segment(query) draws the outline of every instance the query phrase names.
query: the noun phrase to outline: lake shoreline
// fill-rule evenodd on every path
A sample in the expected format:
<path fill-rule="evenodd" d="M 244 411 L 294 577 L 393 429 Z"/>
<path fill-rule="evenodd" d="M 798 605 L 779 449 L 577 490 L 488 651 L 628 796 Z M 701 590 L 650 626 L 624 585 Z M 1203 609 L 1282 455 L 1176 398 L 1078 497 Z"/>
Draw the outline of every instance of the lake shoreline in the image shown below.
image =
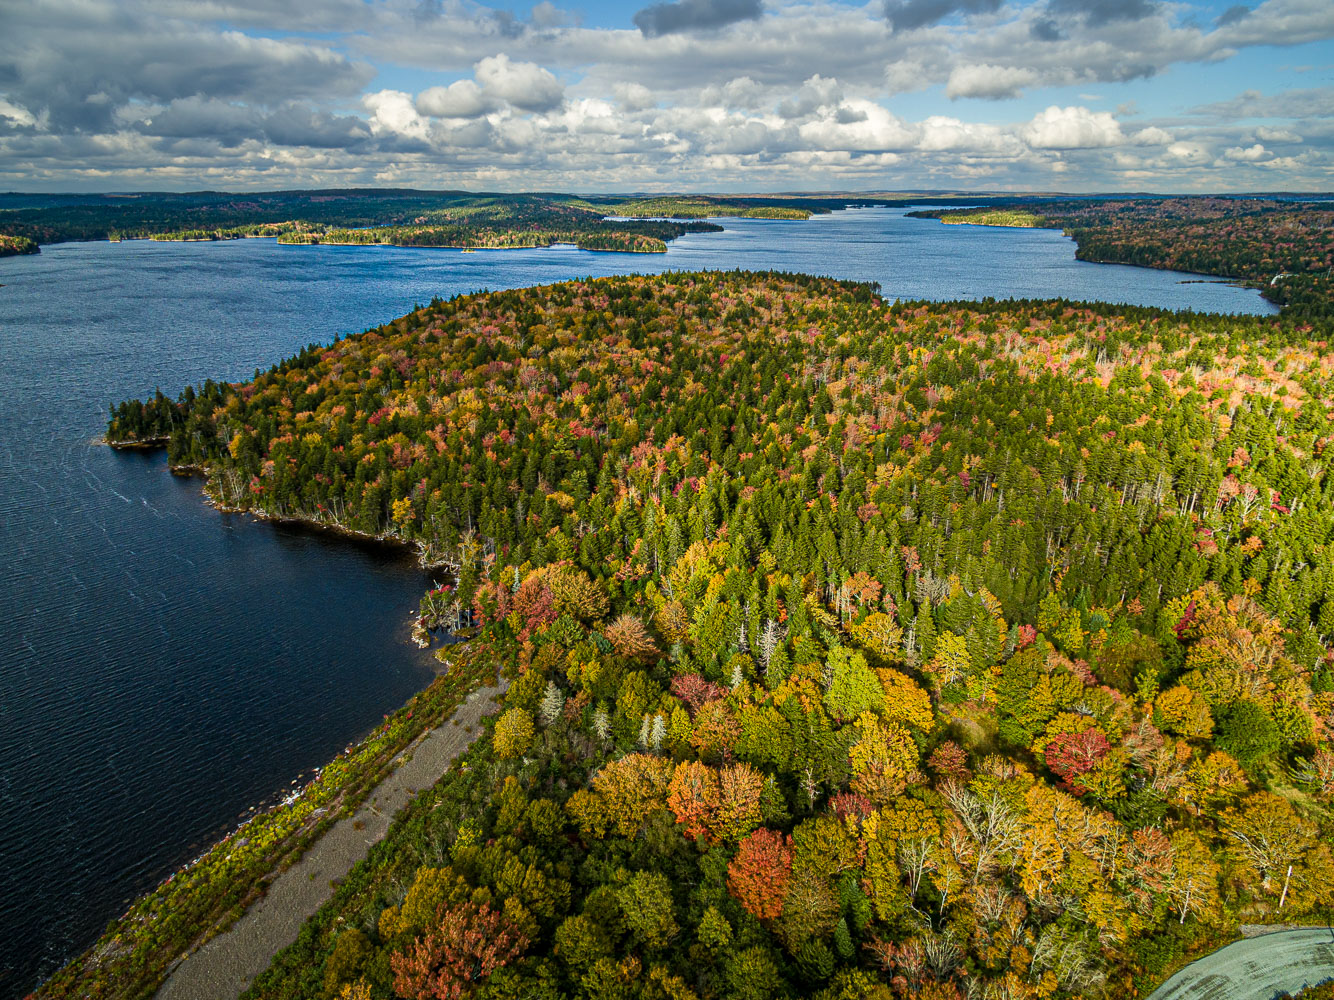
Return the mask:
<path fill-rule="evenodd" d="M 1265 291 L 1272 286 L 1261 281 L 1255 283 L 1246 278 L 1179 269 L 1152 264 L 1143 264 L 1084 256 L 1079 243 L 1070 232 L 1062 227 L 965 221 L 952 221 L 936 216 L 910 214 L 906 217 L 927 221 L 935 221 L 944 226 L 981 229 L 1030 230 L 1060 232 L 1063 238 L 1075 244 L 1075 260 L 1085 263 L 1136 268 L 1156 272 L 1191 276 L 1178 282 L 1182 284 L 1215 284 L 1257 292 L 1262 300 L 1273 308 L 1272 316 L 1281 315 L 1282 307 L 1267 296 Z"/>
<path fill-rule="evenodd" d="M 160 1000 L 231 1000 L 268 967 L 277 953 L 290 942 L 340 881 L 365 857 L 371 844 L 385 837 L 396 816 L 414 800 L 418 792 L 430 788 L 445 775 L 451 762 L 486 732 L 482 720 L 497 710 L 496 698 L 509 686 L 503 678 L 489 683 L 483 678 L 437 726 L 425 730 L 394 758 L 394 766 L 370 789 L 354 812 L 346 805 L 339 811 L 341 818 L 317 835 L 294 863 L 267 877 L 262 907 L 257 899 L 231 926 L 213 933 L 170 966 L 156 996 Z"/>
<path fill-rule="evenodd" d="M 369 545 L 387 547 L 405 554 L 413 555 L 419 568 L 427 572 L 443 568 L 443 562 L 429 560 L 419 543 L 390 533 L 371 533 L 303 515 L 277 513 L 258 508 L 250 508 L 227 505 L 203 489 L 201 493 L 206 505 L 223 514 L 246 515 L 268 523 L 304 529 L 315 535 L 335 537 Z M 94 439 L 93 444 L 101 444 L 118 451 L 154 451 L 166 448 L 168 439 L 164 436 L 135 440 L 112 440 L 101 437 Z M 209 478 L 212 472 L 207 466 L 192 464 L 169 464 L 167 469 L 172 475 L 184 478 Z"/>
<path fill-rule="evenodd" d="M 465 647 L 459 657 L 382 723 L 314 771 L 314 778 L 285 794 L 277 790 L 251 808 L 255 813 L 212 843 L 204 852 L 173 869 L 158 885 L 139 897 L 96 938 L 29 993 L 31 1000 L 70 1000 L 111 984 L 125 995 L 143 1000 L 155 995 L 174 969 L 237 922 L 342 819 L 350 818 L 434 732 L 443 726 L 476 689 L 495 674 L 494 665 Z M 278 802 L 265 806 L 266 800 L 282 795 Z M 194 921 L 182 929 L 182 920 Z"/>

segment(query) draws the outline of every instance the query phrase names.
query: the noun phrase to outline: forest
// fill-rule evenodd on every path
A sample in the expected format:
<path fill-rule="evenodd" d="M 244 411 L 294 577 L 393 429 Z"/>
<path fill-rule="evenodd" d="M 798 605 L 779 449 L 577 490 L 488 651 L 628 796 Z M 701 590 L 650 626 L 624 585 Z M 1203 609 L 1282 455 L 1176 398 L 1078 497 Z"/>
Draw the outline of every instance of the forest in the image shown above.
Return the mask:
<path fill-rule="evenodd" d="M 30 239 L 0 234 L 0 257 L 39 253 L 39 246 Z"/>
<path fill-rule="evenodd" d="M 204 192 L 190 194 L 50 195 L 0 194 L 0 256 L 12 245 L 141 238 L 210 241 L 274 235 L 283 243 L 343 243 L 486 248 L 530 247 L 572 242 L 584 249 L 663 253 L 667 242 L 687 232 L 719 231 L 720 227 L 701 221 L 653 221 L 660 217 L 698 220 L 710 215 L 803 219 L 847 206 L 847 199 L 811 197 L 736 198 L 603 196 L 591 201 L 569 194 L 477 194 L 459 191 L 434 192 L 386 189 L 346 189 L 235 194 Z"/>
<path fill-rule="evenodd" d="M 888 303 L 873 286 L 795 275 L 732 272 L 607 278 L 437 301 L 368 332 L 309 349 L 242 384 L 212 383 L 111 408 L 109 443 L 165 442 L 172 466 L 203 469 L 215 504 L 408 542 L 448 581 L 421 600 L 427 624 L 468 635 L 467 655 L 511 678 L 503 709 L 485 738 L 410 809 L 246 995 L 253 998 L 889 998 L 936 1000 L 1143 996 L 1189 957 L 1233 938 L 1240 923 L 1323 922 L 1334 916 L 1334 677 L 1329 640 L 1334 633 L 1334 362 L 1327 320 L 1204 315 L 1064 302 Z M 41 997 L 134 995 L 88 966 L 38 992 Z"/>
<path fill-rule="evenodd" d="M 1076 243 L 1077 259 L 1186 271 L 1237 279 L 1260 289 L 1263 295 L 1294 316 L 1313 317 L 1334 315 L 1334 211 L 1327 203 L 1260 198 L 1182 197 L 1178 198 L 1103 198 L 1048 202 L 1027 199 L 1010 206 L 997 203 L 985 209 L 925 210 L 909 214 L 948 222 L 1063 229 Z"/>

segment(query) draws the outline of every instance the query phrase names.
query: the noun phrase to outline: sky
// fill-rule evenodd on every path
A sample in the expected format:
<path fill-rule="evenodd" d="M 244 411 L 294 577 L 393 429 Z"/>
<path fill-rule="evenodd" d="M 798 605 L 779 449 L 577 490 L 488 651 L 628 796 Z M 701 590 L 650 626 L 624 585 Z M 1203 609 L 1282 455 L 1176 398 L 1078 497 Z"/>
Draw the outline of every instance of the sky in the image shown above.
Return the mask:
<path fill-rule="evenodd" d="M 30 191 L 231 190 L 356 186 L 505 191 L 1115 191 L 1208 192 L 1334 190 L 1334 1 L 1268 0 L 1243 4 L 1130 0 L 681 0 L 644 5 L 597 2 L 508 6 L 461 0 L 0 0 L 0 189 Z"/>

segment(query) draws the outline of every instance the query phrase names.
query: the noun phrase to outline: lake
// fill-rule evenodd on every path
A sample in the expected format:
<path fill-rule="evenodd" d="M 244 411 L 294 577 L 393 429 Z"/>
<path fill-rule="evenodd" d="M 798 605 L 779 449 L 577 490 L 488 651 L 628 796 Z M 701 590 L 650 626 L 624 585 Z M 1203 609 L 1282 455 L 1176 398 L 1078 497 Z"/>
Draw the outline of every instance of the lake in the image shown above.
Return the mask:
<path fill-rule="evenodd" d="M 858 209 L 798 222 L 723 219 L 724 233 L 686 235 L 661 255 L 597 253 L 565 248 L 485 252 L 367 247 L 280 246 L 268 239 L 210 243 L 92 243 L 49 246 L 40 255 L 0 261 L 0 627 L 0 997 L 20 996 L 94 938 L 131 900 L 372 727 L 430 680 L 432 660 L 407 642 L 409 618 L 429 578 L 403 553 L 212 511 L 200 499 L 200 480 L 170 476 L 161 453 L 118 453 L 97 444 L 110 402 L 211 379 L 239 381 L 312 343 L 379 325 L 438 295 L 532 285 L 576 277 L 669 269 L 744 268 L 802 271 L 880 282 L 886 295 L 907 298 L 1064 297 L 1224 312 L 1273 313 L 1255 292 L 1160 271 L 1076 262 L 1073 244 L 1055 231 L 948 226 L 905 218 L 903 209 Z"/>

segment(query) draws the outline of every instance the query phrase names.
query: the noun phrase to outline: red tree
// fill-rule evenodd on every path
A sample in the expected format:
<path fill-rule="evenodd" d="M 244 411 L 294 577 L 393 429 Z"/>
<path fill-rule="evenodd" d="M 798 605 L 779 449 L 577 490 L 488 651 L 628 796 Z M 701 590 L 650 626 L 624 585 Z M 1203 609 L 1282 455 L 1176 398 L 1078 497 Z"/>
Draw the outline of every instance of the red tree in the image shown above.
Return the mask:
<path fill-rule="evenodd" d="M 673 678 L 671 686 L 672 694 L 686 704 L 693 716 L 704 703 L 726 696 L 726 689 L 707 681 L 700 674 L 689 674 Z"/>
<path fill-rule="evenodd" d="M 847 792 L 843 792 L 832 797 L 829 804 L 831 809 L 840 820 L 845 820 L 849 816 L 855 816 L 859 821 L 863 820 L 874 811 L 874 804 L 864 795 Z"/>
<path fill-rule="evenodd" d="M 502 582 L 487 580 L 480 585 L 474 595 L 472 606 L 475 614 L 481 624 L 486 624 L 504 619 L 512 610 L 514 595 L 508 586 Z"/>
<path fill-rule="evenodd" d="M 536 577 L 531 577 L 522 583 L 513 597 L 513 608 L 523 623 L 518 637 L 521 641 L 527 639 L 535 632 L 554 622 L 558 617 L 552 592 L 542 580 Z"/>
<path fill-rule="evenodd" d="M 470 992 L 473 985 L 521 955 L 529 942 L 500 912 L 492 910 L 489 905 L 468 903 L 453 907 L 440 906 L 436 924 L 408 947 L 407 952 L 391 955 L 395 994 L 410 1000 L 457 1000 Z"/>
<path fill-rule="evenodd" d="M 930 769 L 942 781 L 958 780 L 966 782 L 970 777 L 967 752 L 955 742 L 951 740 L 943 743 L 932 752 L 927 762 Z"/>
<path fill-rule="evenodd" d="M 713 840 L 709 832 L 710 819 L 719 802 L 720 792 L 717 772 L 706 765 L 696 762 L 684 762 L 677 766 L 669 788 L 668 805 L 676 817 L 678 823 L 684 826 L 684 835 L 691 840 L 703 839 L 708 842 Z"/>
<path fill-rule="evenodd" d="M 1078 794 L 1084 791 L 1077 779 L 1092 770 L 1106 757 L 1109 751 L 1109 743 L 1105 734 L 1098 728 L 1092 728 L 1080 733 L 1060 733 L 1047 744 L 1045 759 L 1047 766 Z"/>
<path fill-rule="evenodd" d="M 776 918 L 781 915 L 792 864 L 792 841 L 776 831 L 762 828 L 753 832 L 742 841 L 736 857 L 730 862 L 728 872 L 728 885 L 731 892 L 751 914 L 760 919 Z"/>

